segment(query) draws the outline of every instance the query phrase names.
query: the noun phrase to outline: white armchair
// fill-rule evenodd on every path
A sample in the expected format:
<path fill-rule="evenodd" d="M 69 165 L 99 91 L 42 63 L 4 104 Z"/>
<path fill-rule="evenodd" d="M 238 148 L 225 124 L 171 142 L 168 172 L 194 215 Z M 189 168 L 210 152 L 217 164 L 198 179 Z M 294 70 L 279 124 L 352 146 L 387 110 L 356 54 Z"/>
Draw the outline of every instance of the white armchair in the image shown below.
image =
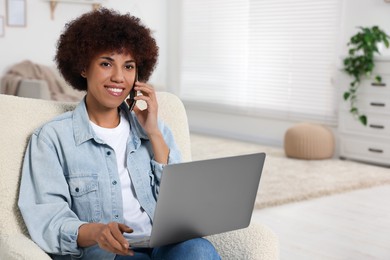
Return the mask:
<path fill-rule="evenodd" d="M 19 189 L 20 175 L 23 157 L 28 140 L 33 130 L 51 118 L 66 111 L 74 109 L 75 103 L 58 102 L 4 95 L 0 95 L 0 115 L 1 129 L 0 142 L 1 146 L 0 153 L 0 259 L 16 259 L 41 260 L 51 258 L 30 239 L 17 205 L 17 200 Z M 266 227 L 261 225 L 252 225 L 245 229 L 225 233 L 208 237 L 220 253 L 223 259 L 279 259 L 278 240 L 274 233 Z M 175 96 L 165 92 L 158 92 L 159 112 L 161 117 L 172 130 L 185 161 L 191 160 L 190 139 L 186 113 L 182 102 Z"/>

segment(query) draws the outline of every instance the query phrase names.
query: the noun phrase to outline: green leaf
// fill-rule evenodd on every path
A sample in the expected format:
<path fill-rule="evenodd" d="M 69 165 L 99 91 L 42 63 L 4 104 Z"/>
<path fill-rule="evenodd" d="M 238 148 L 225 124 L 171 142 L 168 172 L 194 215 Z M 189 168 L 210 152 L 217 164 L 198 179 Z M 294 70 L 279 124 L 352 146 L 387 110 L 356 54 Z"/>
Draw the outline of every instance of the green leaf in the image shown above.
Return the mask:
<path fill-rule="evenodd" d="M 359 115 L 359 120 L 362 124 L 366 126 L 367 124 L 367 117 L 365 115 L 361 115 L 360 117 Z"/>
<path fill-rule="evenodd" d="M 344 100 L 348 100 L 348 99 L 350 96 L 350 92 L 344 92 L 344 96 L 343 94 Z"/>
<path fill-rule="evenodd" d="M 381 83 L 382 81 L 382 80 L 381 76 L 377 75 L 375 78 L 375 80 L 377 83 Z"/>
<path fill-rule="evenodd" d="M 376 44 L 375 45 L 374 44 L 372 48 L 373 52 L 380 53 L 378 49 Z"/>
<path fill-rule="evenodd" d="M 351 64 L 351 58 L 345 58 L 344 61 L 344 65 L 347 66 L 350 64 Z"/>
<path fill-rule="evenodd" d="M 389 49 L 389 42 L 387 38 L 385 37 L 387 36 L 383 37 L 383 41 L 387 49 L 388 47 Z"/>
<path fill-rule="evenodd" d="M 357 107 L 355 107 L 357 100 L 358 89 L 361 79 L 368 77 L 371 78 L 373 70 L 375 69 L 374 54 L 379 53 L 378 44 L 382 42 L 386 48 L 390 48 L 390 36 L 388 35 L 376 25 L 371 27 L 358 27 L 358 32 L 352 36 L 347 44 L 349 46 L 348 55 L 343 61 L 344 65 L 343 71 L 352 78 L 348 91 L 343 94 L 344 100 L 349 100 L 350 106 L 351 107 L 350 111 L 363 125 L 367 125 L 367 117 L 364 115 L 360 115 Z M 377 83 L 382 82 L 382 78 L 378 75 L 374 78 Z"/>

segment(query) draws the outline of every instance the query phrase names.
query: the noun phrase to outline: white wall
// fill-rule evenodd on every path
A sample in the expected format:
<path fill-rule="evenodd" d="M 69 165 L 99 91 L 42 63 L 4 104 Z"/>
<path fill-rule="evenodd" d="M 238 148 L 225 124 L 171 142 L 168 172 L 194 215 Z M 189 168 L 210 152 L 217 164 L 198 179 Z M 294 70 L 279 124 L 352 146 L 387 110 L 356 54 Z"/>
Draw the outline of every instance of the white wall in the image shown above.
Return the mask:
<path fill-rule="evenodd" d="M 65 23 L 71 19 L 91 9 L 89 5 L 59 3 L 55 12 L 55 19 L 51 21 L 49 3 L 43 0 L 27 0 L 27 28 L 5 27 L 5 37 L 0 38 L 0 75 L 4 73 L 7 67 L 24 59 L 30 59 L 35 62 L 49 65 L 53 63 L 56 41 Z M 180 0 L 107 0 L 103 6 L 116 9 L 122 12 L 129 12 L 141 18 L 145 24 L 155 31 L 155 36 L 160 48 L 160 56 L 158 66 L 150 81 L 158 90 L 165 89 L 175 93 L 179 93 L 179 79 L 177 71 L 180 64 L 180 38 L 177 33 L 180 29 Z M 188 109 L 188 114 L 191 130 L 198 132 L 209 133 L 274 145 L 281 146 L 286 129 L 296 123 L 269 118 L 254 117 L 235 115 L 230 115 L 194 109 Z M 343 4 L 341 31 L 341 36 L 337 45 L 339 50 L 338 57 L 335 57 L 335 64 L 346 52 L 346 45 L 351 35 L 355 33 L 357 26 L 365 26 L 378 25 L 388 33 L 390 33 L 390 5 L 381 0 L 341 0 Z M 0 15 L 5 16 L 5 0 L 0 0 Z M 383 53 L 390 56 L 390 49 Z"/>
<path fill-rule="evenodd" d="M 239 115 L 229 115 L 217 112 L 212 112 L 205 110 L 187 107 L 187 111 L 191 130 L 195 132 L 218 135 L 271 145 L 279 146 L 283 146 L 284 134 L 286 130 L 297 122 L 281 120 L 270 118 L 264 118 L 260 116 L 255 117 Z M 334 66 L 335 74 L 340 66 L 342 58 L 347 52 L 347 43 L 350 37 L 357 32 L 357 26 L 367 26 L 378 25 L 390 35 L 390 4 L 383 1 L 385 0 L 340 0 L 342 3 L 342 22 L 340 25 L 341 36 L 339 40 L 336 44 L 338 52 L 336 57 L 334 57 L 335 62 Z M 180 64 L 179 58 L 180 52 L 168 49 L 168 54 L 170 58 L 168 74 L 168 85 L 174 93 L 178 93 L 179 86 L 177 86 L 179 79 L 171 68 L 177 68 Z M 170 13 L 168 23 L 170 27 L 179 30 L 179 18 L 171 18 Z M 170 10 L 177 12 L 180 8 L 180 0 L 170 0 L 171 5 Z M 386 50 L 382 54 L 390 56 L 390 50 Z M 333 126 L 332 130 L 337 131 L 337 126 Z"/>
<path fill-rule="evenodd" d="M 347 52 L 347 48 L 346 43 L 349 41 L 350 37 L 358 31 L 357 26 L 363 26 L 365 27 L 377 25 L 381 27 L 386 33 L 390 35 L 390 3 L 387 3 L 383 0 L 344 0 L 343 21 L 342 27 L 341 50 L 340 55 L 345 55 Z M 381 55 L 390 55 L 390 49 L 384 49 Z"/>
<path fill-rule="evenodd" d="M 46 65 L 53 65 L 56 42 L 66 22 L 92 9 L 91 5 L 87 4 L 63 3 L 58 3 L 54 15 L 54 21 L 50 17 L 50 7 L 49 2 L 42 0 L 26 0 L 27 6 L 27 27 L 5 27 L 5 36 L 0 38 L 0 75 L 4 74 L 9 66 L 25 59 L 29 59 L 34 62 Z M 154 35 L 160 48 L 159 62 L 155 71 L 150 81 L 158 89 L 165 88 L 166 84 L 166 51 L 167 47 L 166 28 L 166 0 L 106 0 L 102 6 L 115 9 L 123 13 L 128 12 L 138 17 L 150 28 L 156 33 Z M 0 16 L 6 16 L 5 5 L 6 7 L 6 0 L 0 0 Z"/>

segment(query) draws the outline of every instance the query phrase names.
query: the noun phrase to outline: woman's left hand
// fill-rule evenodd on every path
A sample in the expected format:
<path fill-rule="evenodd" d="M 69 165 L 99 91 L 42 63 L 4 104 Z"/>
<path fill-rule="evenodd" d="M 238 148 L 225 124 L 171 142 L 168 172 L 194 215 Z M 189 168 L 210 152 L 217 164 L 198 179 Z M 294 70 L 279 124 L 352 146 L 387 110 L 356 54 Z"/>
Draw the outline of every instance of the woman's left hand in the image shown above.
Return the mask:
<path fill-rule="evenodd" d="M 147 105 L 146 109 L 142 110 L 135 106 L 133 110 L 136 115 L 138 120 L 150 139 L 154 153 L 154 159 L 158 162 L 163 164 L 167 164 L 168 162 L 169 149 L 163 137 L 161 132 L 158 127 L 158 104 L 156 95 L 155 91 L 152 86 L 145 83 L 140 82 L 136 82 L 134 88 L 136 91 L 140 91 L 142 95 L 138 95 L 135 97 L 135 101 L 141 100 L 145 101 Z"/>
<path fill-rule="evenodd" d="M 143 110 L 140 109 L 136 106 L 134 106 L 134 111 L 141 125 L 148 135 L 149 136 L 159 132 L 157 120 L 158 116 L 158 105 L 155 91 L 153 87 L 145 83 L 137 81 L 134 87 L 134 91 L 140 91 L 142 95 L 136 95 L 135 101 L 142 100 L 146 102 L 147 108 Z"/>

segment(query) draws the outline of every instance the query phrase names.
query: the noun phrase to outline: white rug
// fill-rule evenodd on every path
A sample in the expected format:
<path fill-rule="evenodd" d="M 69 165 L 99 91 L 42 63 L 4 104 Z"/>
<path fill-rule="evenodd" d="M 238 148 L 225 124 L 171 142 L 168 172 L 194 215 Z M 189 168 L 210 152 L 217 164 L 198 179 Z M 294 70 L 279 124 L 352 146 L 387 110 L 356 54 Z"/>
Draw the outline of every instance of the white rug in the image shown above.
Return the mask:
<path fill-rule="evenodd" d="M 350 161 L 345 161 L 337 159 L 321 160 L 302 160 L 292 159 L 285 157 L 284 150 L 280 148 L 271 147 L 248 143 L 227 139 L 217 138 L 195 134 L 191 134 L 192 154 L 192 159 L 197 160 L 243 154 L 257 152 L 265 152 L 267 155 L 260 184 L 255 206 L 257 209 L 272 206 L 333 194 L 339 193 L 362 188 L 372 187 L 378 185 L 390 184 L 390 168 L 381 167 Z"/>

